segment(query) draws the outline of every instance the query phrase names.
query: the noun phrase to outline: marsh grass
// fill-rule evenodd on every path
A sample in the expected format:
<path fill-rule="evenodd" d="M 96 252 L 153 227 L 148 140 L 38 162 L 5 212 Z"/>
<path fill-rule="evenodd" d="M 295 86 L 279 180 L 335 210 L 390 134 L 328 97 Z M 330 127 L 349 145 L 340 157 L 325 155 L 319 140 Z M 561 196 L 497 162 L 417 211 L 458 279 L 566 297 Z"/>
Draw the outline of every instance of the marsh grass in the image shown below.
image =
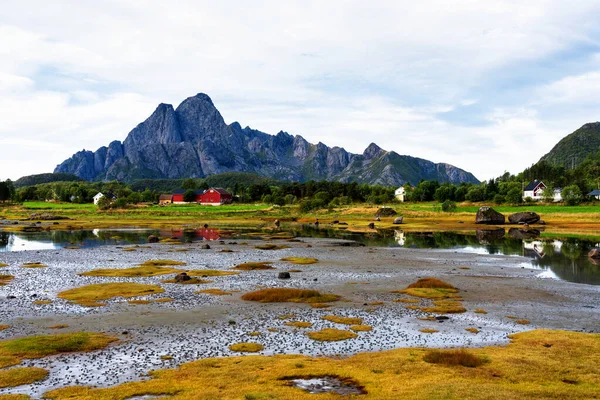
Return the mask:
<path fill-rule="evenodd" d="M 241 298 L 248 301 L 256 301 L 265 303 L 278 302 L 312 303 L 324 303 L 337 301 L 341 299 L 340 296 L 332 294 L 322 294 L 316 290 L 284 288 L 268 288 L 244 294 Z"/>
<path fill-rule="evenodd" d="M 221 289 L 217 288 L 210 288 L 212 289 L 207 289 L 201 290 L 194 292 L 197 294 L 207 294 L 220 296 L 229 295 L 233 294 L 236 291 L 225 291 Z"/>
<path fill-rule="evenodd" d="M 430 333 L 435 333 L 439 332 L 438 330 L 430 328 L 425 328 L 418 330 L 423 333 L 432 334 Z"/>
<path fill-rule="evenodd" d="M 11 327 L 9 326 L 11 325 L 4 324 L 0 324 L 0 331 L 5 330 Z"/>
<path fill-rule="evenodd" d="M 433 299 L 456 298 L 456 294 L 459 290 L 452 285 L 436 278 L 422 278 L 416 282 L 408 285 L 406 289 L 398 291 L 394 291 L 391 293 L 400 293 L 422 298 Z"/>
<path fill-rule="evenodd" d="M 441 314 L 456 313 L 463 313 L 467 311 L 460 302 L 452 300 L 438 300 L 434 301 L 432 306 L 419 307 L 421 311 Z"/>
<path fill-rule="evenodd" d="M 343 317 L 332 315 L 327 315 L 320 318 L 323 320 L 329 321 L 334 323 L 348 325 L 358 325 L 362 324 L 362 318 Z"/>
<path fill-rule="evenodd" d="M 319 260 L 315 258 L 305 257 L 284 257 L 286 258 L 281 258 L 281 261 L 284 261 L 299 265 L 304 265 L 317 263 Z"/>
<path fill-rule="evenodd" d="M 182 270 L 162 266 L 150 265 L 135 267 L 121 269 L 98 269 L 78 274 L 84 276 L 113 277 L 149 277 L 182 272 Z"/>
<path fill-rule="evenodd" d="M 178 281 L 174 278 L 160 281 L 163 283 L 174 284 L 181 284 L 185 285 L 196 284 L 204 284 L 211 283 L 215 282 L 211 280 L 206 280 L 195 277 L 191 278 L 191 279 L 183 281 Z"/>
<path fill-rule="evenodd" d="M 457 350 L 433 350 L 429 351 L 423 356 L 423 360 L 429 363 L 446 365 L 447 366 L 461 366 L 470 368 L 474 368 L 483 365 L 485 361 L 484 359 L 464 349 L 459 349 Z"/>
<path fill-rule="evenodd" d="M 308 328 L 312 327 L 313 324 L 311 322 L 297 321 L 289 321 L 285 323 L 286 326 L 290 326 L 298 328 Z"/>
<path fill-rule="evenodd" d="M 0 360 L 16 359 L 17 363 L 22 359 L 34 359 L 41 358 L 52 355 L 75 352 L 87 352 L 101 349 L 118 339 L 101 333 L 77 332 L 71 333 L 48 335 L 32 336 L 4 341 L 0 341 Z M 0 369 L 9 365 L 4 365 L 0 362 Z"/>
<path fill-rule="evenodd" d="M 93 284 L 67 290 L 59 293 L 58 297 L 86 307 L 93 307 L 106 305 L 100 301 L 118 297 L 127 298 L 155 294 L 164 292 L 164 289 L 157 285 L 151 285 L 135 283 L 128 283 L 119 282 L 115 283 L 111 283 Z"/>
<path fill-rule="evenodd" d="M 368 325 L 351 325 L 350 328 L 352 331 L 359 332 L 363 332 L 372 331 L 372 327 Z"/>
<path fill-rule="evenodd" d="M 472 327 L 467 327 L 469 328 L 465 328 L 466 331 L 476 334 L 480 332 L 480 330 L 476 328 Z"/>
<path fill-rule="evenodd" d="M 394 299 L 393 302 L 403 303 L 410 304 L 416 304 L 421 302 L 421 300 L 415 299 L 408 299 L 403 298 L 399 299 Z"/>
<path fill-rule="evenodd" d="M 46 299 L 44 300 L 36 300 L 32 302 L 35 305 L 45 305 L 52 304 L 53 302 L 52 300 Z"/>
<path fill-rule="evenodd" d="M 314 308 L 319 309 L 330 308 L 331 306 L 331 304 L 319 303 L 311 303 L 311 307 Z"/>
<path fill-rule="evenodd" d="M 189 270 L 185 272 L 190 276 L 211 277 L 226 276 L 235 275 L 239 275 L 239 272 L 232 271 L 212 270 Z"/>
<path fill-rule="evenodd" d="M 307 332 L 306 335 L 310 338 L 317 341 L 340 341 L 355 338 L 358 336 L 356 333 L 350 331 L 331 328 L 326 328 L 319 331 Z"/>
<path fill-rule="evenodd" d="M 133 300 L 128 300 L 128 303 L 134 305 L 141 305 L 150 304 L 151 302 L 150 300 L 132 299 Z"/>
<path fill-rule="evenodd" d="M 515 323 L 523 325 L 527 325 L 530 324 L 530 320 L 524 319 L 517 319 L 516 318 Z"/>
<path fill-rule="evenodd" d="M 28 395 L 22 394 L 0 394 L 0 400 L 31 400 L 31 399 Z"/>
<path fill-rule="evenodd" d="M 258 245 L 255 246 L 256 249 L 265 250 L 277 250 L 289 248 L 289 246 L 285 245 L 278 245 L 270 243 L 266 243 L 268 244 Z"/>
<path fill-rule="evenodd" d="M 474 313 L 481 314 L 487 314 L 487 311 L 486 311 L 482 309 L 477 309 L 473 311 Z"/>
<path fill-rule="evenodd" d="M 239 264 L 232 268 L 230 269 L 237 270 L 251 271 L 256 270 L 270 270 L 275 269 L 275 268 L 271 266 L 272 262 L 248 262 L 240 264 Z"/>
<path fill-rule="evenodd" d="M 5 274 L 0 274 L 0 286 L 4 286 L 14 279 L 14 276 Z"/>
<path fill-rule="evenodd" d="M 69 327 L 69 325 L 67 324 L 55 324 L 57 325 L 49 326 L 47 327 L 50 329 L 64 329 Z"/>
<path fill-rule="evenodd" d="M 6 370 L 0 370 L 0 388 L 14 387 L 32 383 L 43 380 L 49 375 L 49 371 L 41 368 L 33 367 L 25 367 L 21 368 L 14 368 Z"/>
<path fill-rule="evenodd" d="M 21 268 L 47 268 L 48 266 L 48 265 L 38 262 L 26 262 L 28 263 L 23 263 L 21 266 Z"/>
<path fill-rule="evenodd" d="M 9 266 L 8 265 L 8 264 L 1 262 L 0 263 L 0 268 L 5 267 Z"/>
<path fill-rule="evenodd" d="M 168 303 L 173 301 L 173 299 L 172 298 L 164 297 L 165 298 L 161 298 L 155 299 L 152 301 L 155 303 Z"/>
<path fill-rule="evenodd" d="M 246 342 L 241 342 L 243 343 L 238 343 L 230 345 L 229 348 L 231 351 L 238 352 L 258 352 L 264 349 L 264 346 L 258 343 Z"/>

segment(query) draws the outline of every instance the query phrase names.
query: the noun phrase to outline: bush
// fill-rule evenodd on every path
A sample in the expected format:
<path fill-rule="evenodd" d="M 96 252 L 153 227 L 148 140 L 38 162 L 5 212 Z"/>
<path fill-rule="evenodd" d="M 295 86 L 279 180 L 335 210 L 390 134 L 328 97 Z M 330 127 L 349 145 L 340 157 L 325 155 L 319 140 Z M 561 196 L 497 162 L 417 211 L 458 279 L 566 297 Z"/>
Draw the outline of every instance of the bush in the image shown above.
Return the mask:
<path fill-rule="evenodd" d="M 506 197 L 500 194 L 496 194 L 493 199 L 493 202 L 496 204 L 502 204 L 506 202 Z"/>
<path fill-rule="evenodd" d="M 534 201 L 532 197 L 528 196 L 524 199 L 525 203 L 532 203 Z"/>
<path fill-rule="evenodd" d="M 456 211 L 457 206 L 455 202 L 450 200 L 447 200 L 442 203 L 442 211 L 447 212 L 452 212 Z"/>
<path fill-rule="evenodd" d="M 580 188 L 576 185 L 570 185 L 565 187 L 562 192 L 562 196 L 563 200 L 567 203 L 567 205 L 573 206 L 579 204 L 583 200 L 583 196 Z"/>
<path fill-rule="evenodd" d="M 516 187 L 509 190 L 506 196 L 506 201 L 512 204 L 519 204 L 523 202 L 522 193 L 521 189 L 520 189 Z"/>

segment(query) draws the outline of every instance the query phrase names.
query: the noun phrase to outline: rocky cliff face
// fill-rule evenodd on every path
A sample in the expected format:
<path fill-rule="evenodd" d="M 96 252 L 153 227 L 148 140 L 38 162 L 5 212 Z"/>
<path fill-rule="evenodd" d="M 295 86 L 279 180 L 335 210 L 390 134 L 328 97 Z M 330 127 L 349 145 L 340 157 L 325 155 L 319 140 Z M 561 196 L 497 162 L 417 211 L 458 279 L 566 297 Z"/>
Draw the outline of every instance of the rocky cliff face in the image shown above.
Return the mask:
<path fill-rule="evenodd" d="M 473 175 L 448 164 L 436 164 L 429 161 L 386 151 L 373 143 L 360 155 L 349 153 L 342 148 L 310 143 L 300 136 L 294 136 L 282 131 L 275 135 L 270 135 L 248 127 L 244 128 L 237 122 L 227 125 L 209 97 L 203 93 L 185 100 L 175 109 L 169 104 L 160 104 L 151 116 L 131 131 L 123 143 L 115 141 L 95 152 L 81 151 L 59 165 L 54 172 L 71 173 L 87 180 L 119 180 L 128 182 L 145 178 L 177 178 L 200 177 L 226 172 L 250 172 L 283 180 L 297 181 L 316 180 L 334 180 L 387 185 L 416 184 L 422 179 L 433 179 L 442 182 L 479 182 Z"/>

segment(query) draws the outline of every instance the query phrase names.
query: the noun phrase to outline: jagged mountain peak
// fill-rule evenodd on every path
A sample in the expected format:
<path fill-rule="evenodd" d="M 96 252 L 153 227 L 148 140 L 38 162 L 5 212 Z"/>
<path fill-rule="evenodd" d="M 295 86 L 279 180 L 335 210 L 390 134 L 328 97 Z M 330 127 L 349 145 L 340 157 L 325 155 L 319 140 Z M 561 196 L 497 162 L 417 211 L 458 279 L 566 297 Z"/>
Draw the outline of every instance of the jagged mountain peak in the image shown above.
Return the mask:
<path fill-rule="evenodd" d="M 88 180 L 108 180 L 115 179 L 127 181 L 144 178 L 176 178 L 199 177 L 225 172 L 249 172 L 288 181 L 323 180 L 356 181 L 363 183 L 377 183 L 385 185 L 400 185 L 408 182 L 416 184 L 422 179 L 433 179 L 442 182 L 479 182 L 472 174 L 451 166 L 435 164 L 429 161 L 395 154 L 382 149 L 374 143 L 370 144 L 362 155 L 352 154 L 340 147 L 329 147 L 323 143 L 311 144 L 299 135 L 292 135 L 282 130 L 274 136 L 248 127 L 241 129 L 242 125 L 236 121 L 228 126 L 208 95 L 199 93 L 186 99 L 175 110 L 172 105 L 161 103 L 149 117 L 130 132 L 124 142 L 112 141 L 108 147 L 102 147 L 95 152 L 86 151 L 77 153 L 56 167 L 55 172 L 69 172 Z"/>

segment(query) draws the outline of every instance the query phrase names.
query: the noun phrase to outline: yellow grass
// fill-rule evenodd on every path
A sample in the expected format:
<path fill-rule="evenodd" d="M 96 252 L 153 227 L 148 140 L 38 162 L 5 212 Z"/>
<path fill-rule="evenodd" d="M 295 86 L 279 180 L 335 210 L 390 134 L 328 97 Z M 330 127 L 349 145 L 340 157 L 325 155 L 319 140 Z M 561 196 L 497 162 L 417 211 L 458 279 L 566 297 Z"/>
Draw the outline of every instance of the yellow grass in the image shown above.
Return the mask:
<path fill-rule="evenodd" d="M 230 345 L 229 348 L 231 351 L 240 352 L 256 352 L 260 351 L 264 349 L 264 346 L 258 343 L 242 342 L 244 343 L 238 343 Z"/>
<path fill-rule="evenodd" d="M 98 350 L 117 340 L 116 338 L 108 336 L 102 333 L 78 332 L 74 333 L 70 333 L 51 335 L 32 336 L 16 339 L 0 341 L 0 368 L 4 368 L 9 366 L 18 364 L 22 359 L 35 359 L 58 354 L 76 352 L 84 352 Z"/>
<path fill-rule="evenodd" d="M 433 302 L 433 306 L 425 307 L 420 307 L 421 310 L 425 312 L 436 313 L 440 314 L 453 313 L 463 313 L 467 311 L 460 302 L 452 300 L 437 300 Z"/>
<path fill-rule="evenodd" d="M 483 314 L 487 314 L 487 311 L 486 311 L 482 309 L 477 309 L 473 311 L 474 313 Z"/>
<path fill-rule="evenodd" d="M 67 324 L 55 324 L 57 325 L 49 326 L 47 327 L 50 329 L 63 329 L 69 327 L 69 325 Z"/>
<path fill-rule="evenodd" d="M 64 291 L 59 293 L 58 297 L 86 307 L 101 306 L 106 305 L 100 301 L 118 297 L 126 298 L 140 296 L 155 294 L 164 292 L 164 289 L 159 286 L 135 283 L 125 283 L 120 282 L 116 283 L 108 283 L 88 285 Z"/>
<path fill-rule="evenodd" d="M 293 313 L 287 313 L 289 314 L 284 314 L 277 316 L 277 319 L 281 320 L 285 320 L 294 318 L 297 315 Z"/>
<path fill-rule="evenodd" d="M 163 283 L 182 284 L 184 285 L 189 284 L 205 284 L 215 282 L 211 280 L 205 280 L 198 278 L 194 277 L 190 279 L 183 281 L 178 281 L 174 278 L 160 281 Z"/>
<path fill-rule="evenodd" d="M 302 375 L 333 375 L 353 379 L 364 387 L 367 393 L 356 398 L 382 400 L 405 399 L 418 400 L 441 399 L 471 399 L 475 400 L 506 399 L 517 400 L 540 399 L 560 399 L 587 400 L 597 395 L 600 384 L 600 340 L 597 335 L 562 331 L 537 330 L 513 335 L 511 344 L 504 346 L 477 348 L 468 351 L 480 359 L 490 361 L 475 368 L 426 362 L 422 357 L 432 350 L 409 348 L 373 353 L 363 353 L 344 358 L 310 357 L 300 355 L 250 356 L 203 359 L 174 369 L 150 372 L 152 379 L 126 383 L 110 388 L 72 387 L 62 388 L 46 393 L 44 397 L 56 400 L 66 399 L 93 400 L 125 399 L 143 395 L 170 396 L 172 400 L 194 399 L 201 393 L 204 399 L 240 400 L 250 393 L 264 393 L 264 399 L 273 398 L 280 400 L 327 399 L 339 399 L 338 395 L 328 394 L 314 395 L 282 383 L 280 379 L 297 370 L 297 365 L 303 365 Z M 374 374 L 372 370 L 380 370 L 385 372 Z"/>
<path fill-rule="evenodd" d="M 128 300 L 128 303 L 134 305 L 142 305 L 149 304 L 152 302 L 149 300 L 145 300 L 135 299 L 131 299 L 133 300 Z"/>
<path fill-rule="evenodd" d="M 21 394 L 0 394 L 0 400 L 28 400 L 32 399 L 27 395 Z"/>
<path fill-rule="evenodd" d="M 48 299 L 44 300 L 38 300 L 31 302 L 35 305 L 45 305 L 53 303 L 53 301 Z"/>
<path fill-rule="evenodd" d="M 48 266 L 48 265 L 38 262 L 30 262 L 26 263 L 21 264 L 21 268 L 47 268 Z"/>
<path fill-rule="evenodd" d="M 232 268 L 232 269 L 237 270 L 252 271 L 250 270 L 268 270 L 275 269 L 275 268 L 271 266 L 272 262 L 248 262 L 240 264 L 239 264 Z"/>
<path fill-rule="evenodd" d="M 457 288 L 447 283 L 436 278 L 423 278 L 409 285 L 406 289 L 398 291 L 392 291 L 392 293 L 400 293 L 422 298 L 433 299 L 456 298 Z"/>
<path fill-rule="evenodd" d="M 249 333 L 248 334 L 248 335 L 253 337 L 260 336 L 261 333 L 258 331 L 254 331 Z"/>
<path fill-rule="evenodd" d="M 368 325 L 351 325 L 350 328 L 352 331 L 359 332 L 372 331 L 372 327 Z"/>
<path fill-rule="evenodd" d="M 418 330 L 423 333 L 434 333 L 439 332 L 438 330 L 429 328 L 426 328 Z"/>
<path fill-rule="evenodd" d="M 239 275 L 239 272 L 232 271 L 212 270 L 190 270 L 185 272 L 190 276 L 211 277 L 225 276 L 234 275 Z"/>
<path fill-rule="evenodd" d="M 357 334 L 346 330 L 342 330 L 331 328 L 326 328 L 319 331 L 305 333 L 308 337 L 314 340 L 321 341 L 340 341 L 354 338 L 358 336 Z"/>
<path fill-rule="evenodd" d="M 10 325 L 2 324 L 0 324 L 0 331 L 10 328 Z"/>
<path fill-rule="evenodd" d="M 171 360 L 175 357 L 168 355 L 161 355 L 160 358 L 162 360 Z"/>
<path fill-rule="evenodd" d="M 313 264 L 318 262 L 318 259 L 314 258 L 304 257 L 284 257 L 286 258 L 281 258 L 281 261 L 291 262 L 293 264 L 298 264 L 302 265 L 309 264 Z"/>
<path fill-rule="evenodd" d="M 265 250 L 277 250 L 289 248 L 289 246 L 283 245 L 277 245 L 269 243 L 261 245 L 256 245 L 255 247 L 256 249 Z"/>
<path fill-rule="evenodd" d="M 285 325 L 294 327 L 299 328 L 308 328 L 312 327 L 313 324 L 311 322 L 297 321 L 288 321 L 290 322 L 286 322 Z"/>
<path fill-rule="evenodd" d="M 464 349 L 460 349 L 458 350 L 432 350 L 426 353 L 423 358 L 424 361 L 429 363 L 440 364 L 448 366 L 459 366 L 473 368 L 483 365 L 485 361 L 484 359 Z"/>
<path fill-rule="evenodd" d="M 149 260 L 139 265 L 144 267 L 157 266 L 177 266 L 186 265 L 186 262 L 172 260 L 166 259 L 159 259 L 155 260 Z"/>
<path fill-rule="evenodd" d="M 25 367 L 23 368 L 16 368 L 5 370 L 0 370 L 0 388 L 13 387 L 28 384 L 45 379 L 49 373 L 47 370 L 35 367 Z"/>
<path fill-rule="evenodd" d="M 182 270 L 160 266 L 150 265 L 143 266 L 121 269 L 98 269 L 78 274 L 84 276 L 120 277 L 149 277 L 182 272 Z"/>
<path fill-rule="evenodd" d="M 472 327 L 469 327 L 465 329 L 466 331 L 476 334 L 480 332 L 480 330 L 476 328 Z"/>
<path fill-rule="evenodd" d="M 10 281 L 14 279 L 14 276 L 5 274 L 0 274 L 0 286 L 4 286 L 8 284 Z"/>
<path fill-rule="evenodd" d="M 340 324 L 351 325 L 358 325 L 362 324 L 362 318 L 341 317 L 339 316 L 332 315 L 329 315 L 321 317 L 321 319 Z"/>
<path fill-rule="evenodd" d="M 0 263 L 0 268 L 5 267 L 9 266 L 8 265 L 8 264 L 1 262 Z"/>
<path fill-rule="evenodd" d="M 164 297 L 165 298 L 161 298 L 155 299 L 152 301 L 155 303 L 165 303 L 172 302 L 173 300 L 172 298 Z"/>
<path fill-rule="evenodd" d="M 337 301 L 342 297 L 332 294 L 322 294 L 316 290 L 284 288 L 269 288 L 247 293 L 242 296 L 242 300 L 255 301 L 266 303 L 271 302 L 285 302 L 308 303 L 324 303 Z"/>
<path fill-rule="evenodd" d="M 314 308 L 321 309 L 326 308 L 330 308 L 331 306 L 330 304 L 318 303 L 311 303 L 311 307 Z"/>
<path fill-rule="evenodd" d="M 530 324 L 530 320 L 524 319 L 519 319 L 515 320 L 515 323 L 523 325 L 527 325 Z"/>
<path fill-rule="evenodd" d="M 220 296 L 229 295 L 237 291 L 225 291 L 221 289 L 217 288 L 212 288 L 210 289 L 206 289 L 197 291 L 194 293 L 201 294 L 207 294 Z"/>
<path fill-rule="evenodd" d="M 400 299 L 396 299 L 392 301 L 396 302 L 410 304 L 416 304 L 421 302 L 421 300 L 415 299 L 406 299 L 402 298 Z"/>

